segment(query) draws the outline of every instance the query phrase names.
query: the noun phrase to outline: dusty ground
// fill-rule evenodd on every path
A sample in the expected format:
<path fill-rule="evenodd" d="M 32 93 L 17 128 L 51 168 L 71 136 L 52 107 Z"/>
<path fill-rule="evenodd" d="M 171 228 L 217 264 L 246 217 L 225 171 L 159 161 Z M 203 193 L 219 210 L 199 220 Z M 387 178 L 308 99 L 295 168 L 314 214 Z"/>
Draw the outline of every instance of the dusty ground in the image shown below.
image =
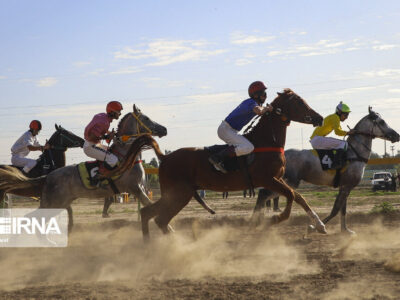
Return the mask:
<path fill-rule="evenodd" d="M 217 216 L 209 216 L 194 200 L 173 222 L 176 233 L 168 237 L 162 236 L 155 227 L 151 227 L 152 241 L 147 247 L 143 244 L 136 212 L 136 203 L 112 205 L 112 218 L 101 219 L 102 201 L 81 199 L 73 206 L 76 224 L 67 248 L 0 249 L 0 299 L 7 299 L 400 299 L 400 211 L 387 214 L 370 212 L 374 205 L 386 201 L 393 203 L 395 208 L 400 201 L 398 194 L 371 196 L 352 196 L 349 203 L 349 227 L 357 232 L 357 237 L 352 237 L 341 235 L 337 217 L 327 227 L 329 234 L 304 236 L 308 219 L 296 204 L 290 221 L 271 228 L 267 222 L 272 216 L 271 211 L 265 214 L 265 223 L 253 230 L 247 225 L 255 199 L 244 199 L 237 194 L 225 200 L 207 197 L 208 202 L 217 212 Z M 327 215 L 333 201 L 332 196 L 303 190 L 315 210 L 323 217 Z M 38 205 L 31 202 L 16 202 L 15 207 L 26 207 Z"/>

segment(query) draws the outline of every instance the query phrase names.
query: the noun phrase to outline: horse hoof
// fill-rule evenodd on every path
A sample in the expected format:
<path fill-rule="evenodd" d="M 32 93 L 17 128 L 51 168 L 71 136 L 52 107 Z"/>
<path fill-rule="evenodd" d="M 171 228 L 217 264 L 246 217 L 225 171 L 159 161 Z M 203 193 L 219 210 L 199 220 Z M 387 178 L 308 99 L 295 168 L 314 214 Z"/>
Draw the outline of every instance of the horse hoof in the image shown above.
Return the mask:
<path fill-rule="evenodd" d="M 317 224 L 315 227 L 316 231 L 319 233 L 323 234 L 327 234 L 327 232 L 324 224 Z"/>
<path fill-rule="evenodd" d="M 271 224 L 274 224 L 272 225 L 277 224 L 280 222 L 280 219 L 278 215 L 273 215 L 275 216 L 272 216 L 271 220 Z"/>
<path fill-rule="evenodd" d="M 307 234 L 314 233 L 316 231 L 316 227 L 313 225 L 309 225 L 307 228 Z"/>
<path fill-rule="evenodd" d="M 168 224 L 167 227 L 168 232 L 170 233 L 174 233 L 175 231 L 172 226 Z"/>
<path fill-rule="evenodd" d="M 355 236 L 357 235 L 356 232 L 346 228 L 347 229 L 342 230 L 342 233 L 346 234 L 350 236 Z"/>
<path fill-rule="evenodd" d="M 104 218 L 108 218 L 111 216 L 108 214 L 102 214 L 102 217 Z"/>

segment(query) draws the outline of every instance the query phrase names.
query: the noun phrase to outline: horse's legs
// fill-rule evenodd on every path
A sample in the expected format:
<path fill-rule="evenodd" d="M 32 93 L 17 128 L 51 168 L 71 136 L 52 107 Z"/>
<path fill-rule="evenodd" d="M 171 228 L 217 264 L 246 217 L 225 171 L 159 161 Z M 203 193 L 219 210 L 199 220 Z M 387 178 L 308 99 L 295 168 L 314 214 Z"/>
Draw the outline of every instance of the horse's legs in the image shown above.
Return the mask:
<path fill-rule="evenodd" d="M 281 210 L 279 208 L 279 196 L 277 196 L 273 198 L 273 211 L 276 212 L 280 212 Z M 270 199 L 269 201 L 271 202 Z"/>
<path fill-rule="evenodd" d="M 143 239 L 146 241 L 150 240 L 149 239 L 149 228 L 148 224 L 150 220 L 151 219 L 156 216 L 159 215 L 160 207 L 162 203 L 163 199 L 161 197 L 159 200 L 147 206 L 143 207 L 140 211 L 141 219 L 142 231 Z"/>
<path fill-rule="evenodd" d="M 327 233 L 325 227 L 324 222 L 323 224 L 319 217 L 311 208 L 307 202 L 302 196 L 301 194 L 294 190 L 295 198 L 295 202 L 299 204 L 306 212 L 310 218 L 315 224 L 317 231 L 321 233 Z"/>
<path fill-rule="evenodd" d="M 341 230 L 342 232 L 346 232 L 354 236 L 355 232 L 347 228 L 346 221 L 346 216 L 347 200 L 347 196 L 344 200 L 344 202 L 341 209 Z"/>
<path fill-rule="evenodd" d="M 5 191 L 4 190 L 0 190 L 0 208 L 8 208 L 8 203 L 6 203 L 6 198 L 7 196 Z"/>
<path fill-rule="evenodd" d="M 285 208 L 283 212 L 278 215 L 274 215 L 273 217 L 273 221 L 274 223 L 278 223 L 283 221 L 289 218 L 291 211 L 293 201 L 295 197 L 294 192 L 291 187 L 288 186 L 283 180 L 279 179 L 277 179 L 274 177 L 266 188 L 271 190 L 284 196 L 287 198 L 287 203 Z"/>
<path fill-rule="evenodd" d="M 110 197 L 105 197 L 104 199 L 104 203 L 102 215 L 103 218 L 107 218 L 110 217 L 110 216 L 108 212 L 109 208 L 113 202 L 114 200 L 114 196 L 108 196 Z"/>
<path fill-rule="evenodd" d="M 336 216 L 339 211 L 343 206 L 346 201 L 351 189 L 347 187 L 341 186 L 339 190 L 339 192 L 338 196 L 337 196 L 333 207 L 329 216 L 324 219 L 323 222 L 325 224 L 331 220 L 332 218 Z"/>
<path fill-rule="evenodd" d="M 71 206 L 69 206 L 65 209 L 67 209 L 68 215 L 68 233 L 70 234 L 72 230 L 73 226 L 73 214 Z"/>
<path fill-rule="evenodd" d="M 147 206 L 151 204 L 152 203 L 151 201 L 146 194 L 143 189 L 139 184 L 135 184 L 137 185 L 132 185 L 130 188 L 131 193 L 138 199 L 143 206 Z"/>
<path fill-rule="evenodd" d="M 255 225 L 261 224 L 260 223 L 263 218 L 265 203 L 271 200 L 267 200 L 267 199 L 271 199 L 275 193 L 269 190 L 265 189 L 260 189 L 258 195 L 255 207 L 254 208 L 253 213 L 251 218 L 251 222 Z"/>

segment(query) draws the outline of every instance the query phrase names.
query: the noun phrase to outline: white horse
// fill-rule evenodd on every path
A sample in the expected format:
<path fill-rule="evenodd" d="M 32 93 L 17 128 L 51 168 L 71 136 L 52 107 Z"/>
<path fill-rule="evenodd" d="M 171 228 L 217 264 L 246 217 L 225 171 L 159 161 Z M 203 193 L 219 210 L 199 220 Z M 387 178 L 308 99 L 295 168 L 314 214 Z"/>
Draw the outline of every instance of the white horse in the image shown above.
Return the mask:
<path fill-rule="evenodd" d="M 347 140 L 348 146 L 347 157 L 348 163 L 340 178 L 339 185 L 339 193 L 329 216 L 323 220 L 324 225 L 341 211 L 341 231 L 353 234 L 355 233 L 346 226 L 346 213 L 347 199 L 349 194 L 354 187 L 358 185 L 361 180 L 367 163 L 371 153 L 372 139 L 379 138 L 393 142 L 398 142 L 400 138 L 399 134 L 387 125 L 380 115 L 376 113 L 369 106 L 369 114 L 361 119 L 354 128 L 355 134 L 351 135 Z M 317 185 L 334 186 L 334 180 L 335 174 L 331 172 L 323 171 L 318 157 L 313 154 L 310 150 L 297 150 L 292 149 L 285 151 L 286 163 L 286 168 L 284 178 L 287 183 L 292 187 L 297 188 L 302 180 Z M 266 201 L 277 196 L 277 194 L 269 190 L 261 189 L 252 216 L 252 221 L 258 223 L 262 217 Z M 309 230 L 314 230 L 314 226 L 310 225 Z"/>

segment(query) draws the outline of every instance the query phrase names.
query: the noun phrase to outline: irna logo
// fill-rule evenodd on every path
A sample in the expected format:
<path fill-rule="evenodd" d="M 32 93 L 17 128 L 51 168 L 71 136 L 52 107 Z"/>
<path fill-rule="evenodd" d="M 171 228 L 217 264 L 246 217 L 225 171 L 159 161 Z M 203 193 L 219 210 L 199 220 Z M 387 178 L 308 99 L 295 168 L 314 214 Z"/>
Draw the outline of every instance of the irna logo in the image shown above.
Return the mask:
<path fill-rule="evenodd" d="M 57 221 L 55 218 L 52 218 L 47 222 L 46 218 L 42 217 L 39 221 L 37 218 L 17 217 L 8 218 L 0 217 L 0 234 L 34 234 L 38 233 L 43 234 L 61 234 L 61 231 Z"/>

